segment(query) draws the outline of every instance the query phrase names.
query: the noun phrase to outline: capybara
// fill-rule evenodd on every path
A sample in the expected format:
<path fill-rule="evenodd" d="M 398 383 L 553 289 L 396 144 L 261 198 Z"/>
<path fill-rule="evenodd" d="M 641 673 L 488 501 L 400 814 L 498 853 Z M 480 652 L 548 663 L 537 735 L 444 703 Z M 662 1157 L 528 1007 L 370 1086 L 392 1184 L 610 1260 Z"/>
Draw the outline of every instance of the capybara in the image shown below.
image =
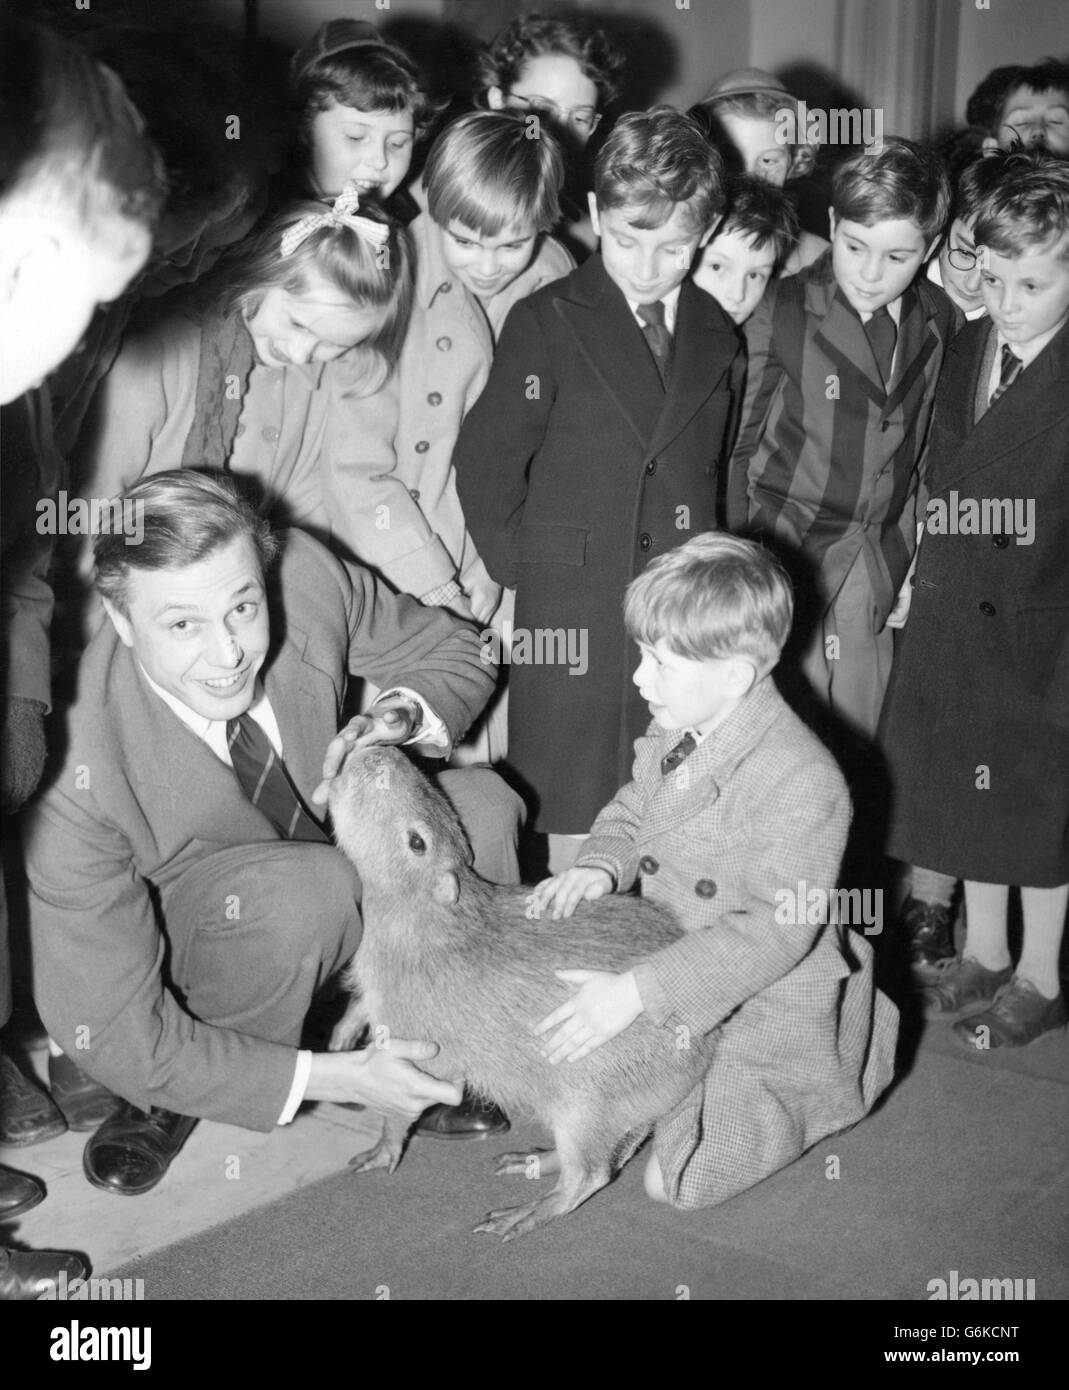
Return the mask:
<path fill-rule="evenodd" d="M 600 1189 L 635 1151 L 658 1118 L 670 1111 L 703 1079 L 715 1041 L 655 1025 L 643 1014 L 621 1034 L 578 1061 L 549 1065 L 533 1027 L 568 998 L 570 987 L 553 974 L 561 968 L 620 972 L 683 935 L 672 916 L 658 906 L 627 895 L 610 895 L 582 904 L 569 919 L 539 918 L 529 907 L 529 889 L 491 885 L 472 871 L 470 850 L 456 815 L 445 796 L 397 748 L 374 746 L 351 751 L 329 794 L 337 842 L 363 878 L 364 936 L 346 978 L 355 996 L 330 1045 L 347 1049 L 369 1022 L 384 1037 L 430 1039 L 441 1051 L 425 1069 L 439 1077 L 457 1081 L 513 1114 L 526 1111 L 553 1133 L 556 1154 L 537 1171 L 560 1170 L 554 1190 L 528 1205 L 493 1212 L 475 1229 L 513 1238 L 568 1213 Z M 380 1143 L 351 1161 L 357 1169 L 398 1166 L 410 1125 L 402 1119 L 387 1118 Z M 531 1174 L 528 1155 L 505 1155 L 498 1171 Z"/>

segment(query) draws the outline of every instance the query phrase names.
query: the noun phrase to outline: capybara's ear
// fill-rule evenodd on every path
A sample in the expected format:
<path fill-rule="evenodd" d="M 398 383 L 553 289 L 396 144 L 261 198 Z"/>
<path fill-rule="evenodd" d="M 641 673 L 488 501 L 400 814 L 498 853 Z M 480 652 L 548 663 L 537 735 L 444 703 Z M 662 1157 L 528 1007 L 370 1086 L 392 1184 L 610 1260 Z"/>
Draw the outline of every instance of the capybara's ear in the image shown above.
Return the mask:
<path fill-rule="evenodd" d="M 454 905 L 459 899 L 459 881 L 457 876 L 454 872 L 447 870 L 439 874 L 435 881 L 433 895 L 436 901 L 444 905 Z"/>

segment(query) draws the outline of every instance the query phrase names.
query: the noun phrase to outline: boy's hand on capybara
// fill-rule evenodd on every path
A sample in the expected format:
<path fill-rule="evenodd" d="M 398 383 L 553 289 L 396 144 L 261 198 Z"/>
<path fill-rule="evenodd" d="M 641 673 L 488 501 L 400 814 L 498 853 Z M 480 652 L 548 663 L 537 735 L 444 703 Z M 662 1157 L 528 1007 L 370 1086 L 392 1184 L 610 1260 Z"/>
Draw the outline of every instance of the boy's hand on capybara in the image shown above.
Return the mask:
<path fill-rule="evenodd" d="M 311 795 L 314 804 L 325 805 L 328 797 L 329 784 L 340 770 L 349 752 L 355 748 L 373 745 L 390 745 L 404 743 L 411 736 L 411 716 L 405 707 L 376 707 L 374 712 L 356 715 L 331 741 L 326 751 L 322 773 L 323 780 Z"/>
<path fill-rule="evenodd" d="M 543 1046 L 542 1055 L 553 1065 L 563 1061 L 579 1061 L 629 1027 L 644 1010 L 633 972 L 616 973 L 581 970 L 557 970 L 556 977 L 580 987 L 573 996 L 534 1028 L 535 1035 L 541 1035 L 558 1028 Z"/>
<path fill-rule="evenodd" d="M 545 879 L 533 889 L 528 898 L 530 909 L 527 916 L 537 918 L 545 915 L 552 908 L 551 919 L 557 920 L 571 916 L 581 901 L 595 899 L 613 891 L 614 883 L 608 871 L 598 868 L 573 867 L 561 874 Z"/>

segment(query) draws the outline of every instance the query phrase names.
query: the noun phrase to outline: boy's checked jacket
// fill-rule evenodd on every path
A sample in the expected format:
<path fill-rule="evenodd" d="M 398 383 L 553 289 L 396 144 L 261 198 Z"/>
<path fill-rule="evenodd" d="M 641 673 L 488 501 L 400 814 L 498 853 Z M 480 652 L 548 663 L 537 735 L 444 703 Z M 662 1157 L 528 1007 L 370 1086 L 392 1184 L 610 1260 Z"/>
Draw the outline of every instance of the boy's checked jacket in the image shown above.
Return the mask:
<path fill-rule="evenodd" d="M 636 743 L 633 779 L 600 814 L 576 861 L 578 866 L 608 868 L 621 892 L 639 880 L 642 896 L 673 911 L 687 935 L 633 967 L 644 1009 L 653 1022 L 697 1037 L 721 1026 L 721 1038 L 703 1085 L 658 1124 L 654 1143 L 670 1199 L 681 1207 L 709 1206 L 739 1193 L 784 1166 L 822 1138 L 860 1120 L 891 1080 L 897 1029 L 897 1010 L 873 985 L 871 945 L 861 933 L 829 924 L 809 908 L 811 890 L 831 891 L 836 883 L 851 813 L 847 788 L 831 755 L 788 707 L 768 678 L 672 773 L 662 775 L 661 760 L 683 733 L 654 725 Z M 791 912 L 791 901 L 801 898 L 804 911 Z"/>
<path fill-rule="evenodd" d="M 943 356 L 954 333 L 954 311 L 948 296 L 923 278 L 916 280 L 903 294 L 890 393 L 886 391 L 861 320 L 836 285 L 830 250 L 798 275 L 773 282 L 745 327 L 750 365 L 739 437 L 732 457 L 728 493 L 728 527 L 734 531 L 758 530 L 772 533 L 804 552 L 813 563 L 824 608 L 830 606 L 860 552 L 864 554 L 874 598 L 876 631 L 883 627 L 911 563 L 926 500 L 921 461 Z"/>

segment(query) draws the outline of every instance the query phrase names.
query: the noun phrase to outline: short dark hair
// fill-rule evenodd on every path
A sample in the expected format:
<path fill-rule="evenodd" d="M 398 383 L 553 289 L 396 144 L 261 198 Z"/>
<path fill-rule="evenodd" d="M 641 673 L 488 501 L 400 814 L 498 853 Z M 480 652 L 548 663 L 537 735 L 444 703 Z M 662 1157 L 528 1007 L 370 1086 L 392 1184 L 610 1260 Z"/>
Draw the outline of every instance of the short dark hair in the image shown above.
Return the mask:
<path fill-rule="evenodd" d="M 116 76 L 66 40 L 37 25 L 6 18 L 0 33 L 0 203 L 16 196 L 38 199 L 81 227 L 87 237 L 94 238 L 116 217 L 154 228 L 166 195 L 166 181 L 161 158 L 145 133 L 143 121 Z"/>
<path fill-rule="evenodd" d="M 1053 91 L 1063 93 L 1069 103 L 1069 65 L 1051 56 L 1032 66 L 1007 70 L 1007 78 L 996 107 L 990 133 L 998 138 L 1009 99 L 1013 93 L 1023 88 L 1034 93 L 1043 93 Z"/>
<path fill-rule="evenodd" d="M 687 204 L 691 225 L 702 232 L 714 222 L 724 205 L 724 168 L 722 159 L 706 138 L 695 121 L 672 107 L 661 105 L 647 111 L 626 113 L 618 122 L 596 158 L 594 173 L 595 194 L 599 208 L 641 208 L 641 216 L 631 219 L 632 225 L 645 230 L 659 227 L 669 220 L 677 204 Z"/>
<path fill-rule="evenodd" d="M 624 58 L 597 24 L 580 15 L 548 17 L 532 12 L 517 17 L 482 51 L 477 66 L 477 83 L 482 93 L 495 86 L 507 93 L 521 76 L 524 65 L 533 58 L 550 55 L 573 57 L 583 73 L 597 88 L 600 107 L 608 106 L 617 97 Z"/>
<path fill-rule="evenodd" d="M 975 216 L 984 197 L 996 187 L 1004 172 L 1006 161 L 1012 157 L 1008 152 L 998 150 L 976 157 L 961 172 L 953 195 L 950 220 L 968 221 Z"/>
<path fill-rule="evenodd" d="M 297 116 L 298 138 L 307 144 L 314 116 L 335 104 L 352 107 L 365 113 L 383 111 L 398 113 L 411 108 L 416 137 L 425 135 L 444 109 L 444 103 L 436 103 L 429 94 L 426 77 L 407 53 L 381 36 L 371 23 L 343 19 L 328 21 L 316 33 L 311 42 L 295 54 L 290 69 L 291 100 Z"/>
<path fill-rule="evenodd" d="M 980 200 L 973 230 L 975 244 L 1012 258 L 1069 235 L 1069 161 L 1040 150 L 1006 154 L 997 179 Z M 1062 248 L 1062 259 L 1069 260 L 1068 240 Z"/>
<path fill-rule="evenodd" d="M 94 583 L 97 591 L 124 615 L 128 610 L 128 587 L 131 570 L 179 569 L 198 563 L 239 537 L 247 536 L 256 548 L 265 574 L 278 553 L 278 542 L 265 518 L 242 496 L 236 481 L 231 475 L 188 469 L 173 469 L 144 478 L 122 495 L 123 508 L 131 504 L 140 514 L 141 543 L 132 546 L 120 530 L 99 532 L 94 540 Z"/>
<path fill-rule="evenodd" d="M 800 232 L 798 215 L 790 200 L 783 191 L 764 180 L 748 176 L 737 176 L 728 183 L 726 211 L 716 235 L 732 231 L 738 232 L 756 246 L 772 243 L 777 268 L 784 263 L 797 243 Z"/>
<path fill-rule="evenodd" d="M 513 226 L 548 232 L 560 219 L 560 193 L 564 179 L 564 160 L 560 145 L 548 125 L 542 125 L 533 139 L 527 116 L 511 111 L 478 111 L 461 117 L 446 127 L 431 146 L 423 176 L 431 217 L 443 227 L 454 219 L 471 229 L 492 237 Z"/>
<path fill-rule="evenodd" d="M 899 137 L 887 137 L 880 145 L 849 158 L 838 166 L 833 177 L 831 205 L 837 217 L 869 226 L 881 221 L 906 220 L 915 222 L 927 241 L 941 231 L 946 222 L 951 200 L 951 192 L 947 173 L 937 154 L 915 142 Z"/>

